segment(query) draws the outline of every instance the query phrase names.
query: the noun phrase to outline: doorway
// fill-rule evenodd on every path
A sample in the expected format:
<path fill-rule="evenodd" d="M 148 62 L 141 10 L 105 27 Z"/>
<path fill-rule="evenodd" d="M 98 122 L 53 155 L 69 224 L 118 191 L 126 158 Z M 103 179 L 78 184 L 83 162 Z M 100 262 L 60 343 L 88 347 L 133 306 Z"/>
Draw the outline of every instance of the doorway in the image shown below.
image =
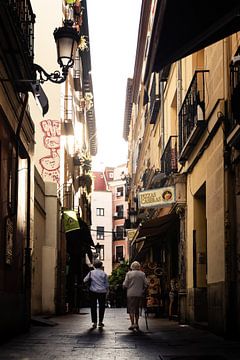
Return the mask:
<path fill-rule="evenodd" d="M 208 312 L 207 289 L 207 229 L 206 206 L 206 184 L 204 183 L 200 188 L 194 195 L 194 219 L 193 242 L 193 273 L 194 307 L 194 321 L 201 322 L 208 322 Z"/>

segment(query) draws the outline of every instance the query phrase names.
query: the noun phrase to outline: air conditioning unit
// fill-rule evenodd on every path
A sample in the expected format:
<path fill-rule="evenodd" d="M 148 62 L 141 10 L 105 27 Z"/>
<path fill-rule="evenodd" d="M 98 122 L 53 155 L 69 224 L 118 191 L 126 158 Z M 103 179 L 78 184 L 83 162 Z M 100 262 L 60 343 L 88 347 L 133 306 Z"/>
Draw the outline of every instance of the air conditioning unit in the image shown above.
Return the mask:
<path fill-rule="evenodd" d="M 118 217 L 118 212 L 115 212 L 114 215 L 114 217 Z"/>
<path fill-rule="evenodd" d="M 116 195 L 118 197 L 122 196 L 121 192 L 117 192 Z"/>

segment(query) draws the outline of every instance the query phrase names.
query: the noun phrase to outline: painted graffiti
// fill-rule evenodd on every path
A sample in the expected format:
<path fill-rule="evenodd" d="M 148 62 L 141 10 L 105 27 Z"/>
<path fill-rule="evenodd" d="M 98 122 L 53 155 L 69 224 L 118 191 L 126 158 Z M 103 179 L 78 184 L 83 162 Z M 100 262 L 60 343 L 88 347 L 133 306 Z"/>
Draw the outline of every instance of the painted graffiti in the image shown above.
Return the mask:
<path fill-rule="evenodd" d="M 41 175 L 45 181 L 50 181 L 59 183 L 60 179 L 60 158 L 59 154 L 60 146 L 60 136 L 61 132 L 60 121 L 56 120 L 44 120 L 40 123 L 43 134 L 43 144 L 46 149 L 48 149 L 49 153 L 47 156 L 40 158 L 39 163 L 42 169 Z"/>

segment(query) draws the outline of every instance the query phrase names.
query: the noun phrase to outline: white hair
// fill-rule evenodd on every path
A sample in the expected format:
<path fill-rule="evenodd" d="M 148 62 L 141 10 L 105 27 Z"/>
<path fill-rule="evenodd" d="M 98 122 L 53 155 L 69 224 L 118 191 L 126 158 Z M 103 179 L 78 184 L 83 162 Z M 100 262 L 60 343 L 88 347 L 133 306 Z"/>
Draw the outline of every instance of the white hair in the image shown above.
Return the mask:
<path fill-rule="evenodd" d="M 131 265 L 132 266 L 130 266 L 132 270 L 140 270 L 141 266 L 139 262 L 138 261 L 134 261 Z"/>

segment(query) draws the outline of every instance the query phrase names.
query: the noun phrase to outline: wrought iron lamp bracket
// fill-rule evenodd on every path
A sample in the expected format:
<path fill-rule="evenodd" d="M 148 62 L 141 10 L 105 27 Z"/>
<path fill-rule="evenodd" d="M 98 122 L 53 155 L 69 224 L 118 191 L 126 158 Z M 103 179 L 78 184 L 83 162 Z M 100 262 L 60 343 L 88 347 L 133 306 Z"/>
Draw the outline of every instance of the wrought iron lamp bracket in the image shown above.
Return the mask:
<path fill-rule="evenodd" d="M 40 83 L 44 83 L 44 82 L 49 80 L 50 81 L 57 84 L 63 83 L 66 79 L 67 78 L 68 70 L 70 66 L 63 67 L 62 70 L 62 74 L 57 70 L 52 73 L 48 74 L 40 65 L 36 64 L 34 64 L 34 68 L 36 72 L 36 80 L 40 82 Z"/>

